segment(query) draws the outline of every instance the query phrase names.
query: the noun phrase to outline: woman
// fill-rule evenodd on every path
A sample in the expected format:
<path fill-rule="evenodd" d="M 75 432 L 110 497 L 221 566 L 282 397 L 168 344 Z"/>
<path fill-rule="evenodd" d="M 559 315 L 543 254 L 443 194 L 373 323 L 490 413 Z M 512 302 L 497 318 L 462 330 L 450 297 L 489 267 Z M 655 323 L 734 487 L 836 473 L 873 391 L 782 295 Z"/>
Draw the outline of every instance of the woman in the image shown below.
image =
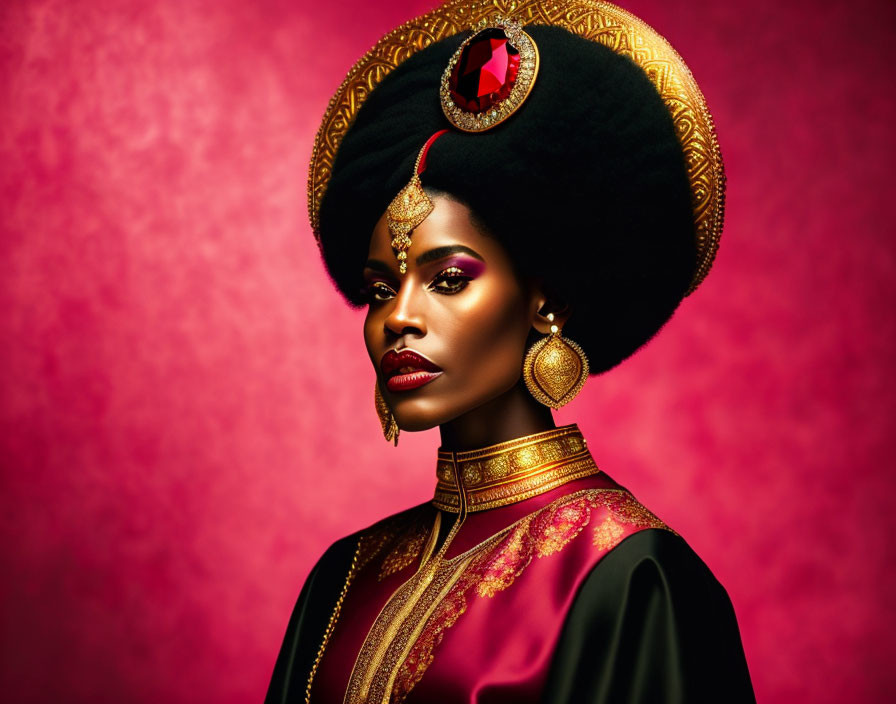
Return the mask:
<path fill-rule="evenodd" d="M 325 116 L 312 162 L 310 188 L 312 221 L 332 279 L 350 303 L 368 306 L 363 336 L 377 375 L 375 398 L 386 438 L 397 442 L 398 432 L 440 427 L 435 498 L 333 544 L 309 575 L 287 630 L 268 695 L 268 702 L 612 702 L 753 701 L 753 695 L 732 608 L 724 589 L 682 539 L 597 467 L 575 425 L 556 429 L 550 412 L 575 397 L 588 375 L 614 367 L 652 337 L 707 272 L 721 228 L 723 174 L 712 125 L 698 89 L 680 59 L 649 27 L 610 4 L 579 2 L 450 3 L 388 34 L 350 73 Z"/>

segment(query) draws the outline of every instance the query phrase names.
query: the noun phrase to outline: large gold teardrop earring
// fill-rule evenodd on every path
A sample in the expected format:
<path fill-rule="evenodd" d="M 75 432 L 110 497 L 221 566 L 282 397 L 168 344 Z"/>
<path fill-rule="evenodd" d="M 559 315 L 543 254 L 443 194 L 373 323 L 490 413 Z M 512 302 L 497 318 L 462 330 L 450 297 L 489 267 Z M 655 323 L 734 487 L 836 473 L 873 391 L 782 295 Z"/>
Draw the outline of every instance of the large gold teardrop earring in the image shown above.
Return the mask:
<path fill-rule="evenodd" d="M 383 435 L 387 441 L 393 442 L 396 447 L 398 443 L 399 428 L 391 411 L 383 398 L 378 381 L 375 384 L 375 407 L 382 426 Z"/>
<path fill-rule="evenodd" d="M 554 322 L 554 313 L 549 313 L 547 317 L 551 325 L 550 334 L 533 344 L 527 353 L 523 365 L 523 374 L 525 383 L 532 396 L 541 403 L 554 409 L 559 408 L 571 401 L 580 391 L 588 377 L 589 365 L 585 353 L 578 344 L 562 336 L 559 328 Z"/>

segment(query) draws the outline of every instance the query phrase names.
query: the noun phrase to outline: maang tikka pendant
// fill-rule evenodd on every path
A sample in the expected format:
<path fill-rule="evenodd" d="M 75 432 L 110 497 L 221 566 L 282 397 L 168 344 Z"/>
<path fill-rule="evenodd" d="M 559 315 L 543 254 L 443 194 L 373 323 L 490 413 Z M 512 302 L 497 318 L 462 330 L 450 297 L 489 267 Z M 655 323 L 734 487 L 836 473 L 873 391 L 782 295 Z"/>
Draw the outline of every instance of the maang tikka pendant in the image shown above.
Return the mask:
<path fill-rule="evenodd" d="M 425 192 L 418 176 L 415 165 L 415 172 L 411 180 L 399 193 L 389 205 L 386 212 L 389 232 L 392 236 L 391 245 L 399 263 L 399 273 L 404 274 L 407 270 L 407 252 L 411 244 L 411 232 L 434 210 L 434 204 Z"/>
<path fill-rule="evenodd" d="M 442 129 L 433 134 L 420 150 L 415 162 L 412 178 L 391 201 L 386 210 L 387 227 L 391 236 L 391 245 L 399 264 L 399 271 L 401 275 L 407 272 L 408 249 L 411 245 L 411 234 L 428 216 L 434 209 L 434 204 L 424 190 L 420 177 L 425 169 L 427 153 L 434 142 L 449 130 Z"/>

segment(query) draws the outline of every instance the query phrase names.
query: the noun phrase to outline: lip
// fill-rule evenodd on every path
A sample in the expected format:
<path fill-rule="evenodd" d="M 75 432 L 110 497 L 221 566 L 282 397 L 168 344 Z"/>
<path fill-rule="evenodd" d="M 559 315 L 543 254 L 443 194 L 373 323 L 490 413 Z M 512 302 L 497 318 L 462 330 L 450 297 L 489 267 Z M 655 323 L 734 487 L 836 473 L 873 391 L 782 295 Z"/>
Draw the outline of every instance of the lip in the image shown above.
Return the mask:
<path fill-rule="evenodd" d="M 393 392 L 406 391 L 418 388 L 434 380 L 442 374 L 443 370 L 435 364 L 418 353 L 406 349 L 399 352 L 388 350 L 381 360 L 381 369 L 386 380 L 387 389 Z"/>

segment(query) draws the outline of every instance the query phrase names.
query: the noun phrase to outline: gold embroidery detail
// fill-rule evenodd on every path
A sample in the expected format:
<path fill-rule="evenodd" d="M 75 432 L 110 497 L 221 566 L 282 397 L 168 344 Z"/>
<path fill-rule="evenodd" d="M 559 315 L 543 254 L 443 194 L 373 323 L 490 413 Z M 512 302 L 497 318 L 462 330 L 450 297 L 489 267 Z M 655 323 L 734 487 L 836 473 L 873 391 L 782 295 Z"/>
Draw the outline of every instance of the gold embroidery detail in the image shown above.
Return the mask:
<path fill-rule="evenodd" d="M 543 433 L 539 433 L 474 451 L 456 454 L 463 483 L 468 495 L 467 511 L 480 511 L 507 505 L 544 493 L 575 479 L 596 474 L 598 470 L 576 425 L 569 425 Z M 457 487 L 451 479 L 451 455 L 440 451 L 437 463 L 436 474 L 438 479 L 433 505 L 444 511 L 457 512 L 459 501 Z"/>
<path fill-rule="evenodd" d="M 573 503 L 562 505 L 557 511 L 557 520 L 552 521 L 544 532 L 542 538 L 536 548 L 536 556 L 543 557 L 558 552 L 581 532 L 590 518 L 590 508 Z"/>
<path fill-rule="evenodd" d="M 482 479 L 481 471 L 480 470 L 476 463 L 472 463 L 463 470 L 463 480 L 466 485 L 471 486 L 479 483 Z"/>
<path fill-rule="evenodd" d="M 701 91 L 685 62 L 663 37 L 641 19 L 610 3 L 591 0 L 558 0 L 550 3 L 537 0 L 493 0 L 479 3 L 468 0 L 450 0 L 435 9 L 396 28 L 385 36 L 354 65 L 332 98 L 315 139 L 309 170 L 308 191 L 309 214 L 315 238 L 319 241 L 319 206 L 328 184 L 337 150 L 370 92 L 397 66 L 412 55 L 434 43 L 474 27 L 481 20 L 500 16 L 518 20 L 524 25 L 547 25 L 563 27 L 574 34 L 599 43 L 631 59 L 642 68 L 655 86 L 669 111 L 683 150 L 690 183 L 697 244 L 697 268 L 687 293 L 693 292 L 709 271 L 718 248 L 723 223 L 725 179 L 724 168 L 713 121 Z"/>
<path fill-rule="evenodd" d="M 599 525 L 594 530 L 593 544 L 602 550 L 608 550 L 617 545 L 624 534 L 624 529 L 616 522 L 612 516 L 607 516 L 607 518 Z"/>
<path fill-rule="evenodd" d="M 440 531 L 442 512 L 436 512 L 435 519 L 425 546 L 421 560 L 421 564 L 423 564 L 430 560 L 434 551 Z"/>
<path fill-rule="evenodd" d="M 403 533 L 410 520 L 413 529 L 419 526 L 425 511 L 405 512 L 381 521 L 367 529 L 359 538 L 344 584 L 331 615 L 306 683 L 305 698 L 306 704 L 310 702 L 312 684 L 325 650 L 334 630 L 340 614 L 342 606 L 350 586 L 357 574 L 379 554 L 399 535 Z M 434 531 L 437 535 L 440 522 L 440 514 L 436 514 Z"/>
<path fill-rule="evenodd" d="M 580 534 L 590 521 L 593 509 L 606 509 L 619 531 L 625 532 L 624 525 L 633 529 L 667 527 L 623 489 L 586 489 L 563 497 L 523 518 L 469 550 L 450 559 L 435 559 L 424 566 L 393 595 L 373 624 L 357 660 L 345 699 L 345 704 L 398 704 L 404 700 L 434 659 L 433 652 L 447 632 L 466 611 L 469 594 L 488 599 L 511 586 L 535 557 L 545 557 L 560 551 Z"/>
<path fill-rule="evenodd" d="M 387 577 L 411 565 L 418 557 L 430 533 L 429 526 L 423 521 L 421 515 L 421 520 L 415 521 L 405 534 L 396 541 L 393 547 L 383 561 L 378 576 L 378 581 L 381 581 Z"/>
<path fill-rule="evenodd" d="M 380 643 L 364 681 L 361 692 L 367 694 L 359 699 L 346 699 L 350 702 L 390 702 L 395 678 L 400 664 L 404 662 L 410 649 L 416 641 L 435 609 L 463 575 L 469 563 L 469 558 L 459 563 L 451 562 L 448 569 L 440 569 L 436 566 L 426 570 L 422 579 L 412 591 L 400 595 L 395 606 L 381 615 L 390 627 L 386 629 L 386 638 Z"/>
<path fill-rule="evenodd" d="M 422 517 L 425 510 L 421 508 L 401 513 L 383 520 L 373 525 L 364 532 L 363 542 L 359 554 L 358 571 L 364 567 L 382 553 L 384 549 L 393 544 L 399 536 L 405 535 L 409 528 L 418 524 Z"/>
<path fill-rule="evenodd" d="M 395 669 L 405 656 L 404 648 L 415 641 L 408 632 L 416 624 L 423 624 L 429 615 L 428 610 L 463 571 L 465 564 L 452 559 L 453 570 L 439 569 L 448 563 L 442 559 L 466 518 L 466 504 L 462 495 L 461 510 L 439 551 L 432 558 L 422 563 L 413 577 L 399 587 L 383 607 L 370 629 L 353 667 L 344 700 L 345 704 L 366 704 L 370 702 L 389 702 Z M 441 521 L 437 516 L 426 551 L 428 558 L 435 543 Z M 452 463 L 456 482 L 461 484 L 457 463 Z"/>

